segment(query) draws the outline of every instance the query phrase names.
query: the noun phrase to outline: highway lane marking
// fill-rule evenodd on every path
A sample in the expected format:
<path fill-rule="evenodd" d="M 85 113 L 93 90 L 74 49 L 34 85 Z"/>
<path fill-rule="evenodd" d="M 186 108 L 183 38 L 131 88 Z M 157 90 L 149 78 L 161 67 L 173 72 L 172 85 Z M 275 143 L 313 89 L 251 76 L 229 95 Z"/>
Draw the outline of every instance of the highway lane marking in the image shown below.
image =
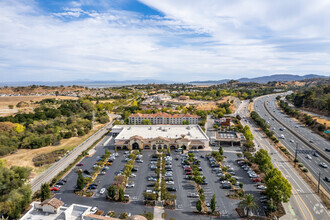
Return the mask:
<path fill-rule="evenodd" d="M 292 193 L 292 194 L 294 197 L 296 201 L 296 202 L 298 205 L 300 209 L 306 220 L 307 220 L 307 219 L 302 208 L 299 203 L 295 195 Z M 296 192 L 298 196 L 298 198 L 299 196 L 301 200 L 305 206 L 312 217 L 313 220 L 313 217 L 310 212 L 306 205 L 303 201 L 298 193 Z M 269 149 L 267 145 L 264 146 L 268 149 L 268 152 L 270 152 L 270 147 Z M 280 167 L 278 167 L 276 163 L 274 163 L 276 167 L 277 166 L 279 170 L 281 170 Z M 292 188 L 295 192 L 296 191 L 293 185 Z M 296 184 L 298 185 L 297 182 Z"/>

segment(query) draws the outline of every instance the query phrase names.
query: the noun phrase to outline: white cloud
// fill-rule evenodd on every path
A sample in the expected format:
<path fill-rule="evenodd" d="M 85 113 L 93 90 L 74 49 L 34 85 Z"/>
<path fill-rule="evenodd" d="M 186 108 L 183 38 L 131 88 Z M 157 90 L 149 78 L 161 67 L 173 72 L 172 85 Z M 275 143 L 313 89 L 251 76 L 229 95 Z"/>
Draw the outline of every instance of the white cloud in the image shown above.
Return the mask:
<path fill-rule="evenodd" d="M 206 79 L 235 78 L 276 73 L 323 73 L 330 72 L 329 50 L 330 32 L 329 22 L 323 19 L 330 19 L 328 14 L 329 8 L 327 1 L 318 1 L 312 5 L 307 1 L 292 0 L 294 3 L 263 1 L 213 1 L 209 0 L 197 1 L 177 1 L 171 0 L 163 1 L 143 0 L 144 3 L 164 13 L 166 17 L 154 16 L 147 17 L 135 12 L 121 11 L 111 9 L 103 10 L 106 12 L 85 11 L 80 8 L 85 4 L 93 4 L 89 0 L 69 2 L 70 8 L 64 7 L 62 12 L 48 14 L 40 10 L 34 1 L 0 1 L 0 29 L 5 31 L 0 31 L 0 71 L 1 81 L 28 80 L 112 79 L 116 80 L 146 78 L 188 81 L 198 79 Z M 309 51 L 298 52 L 298 48 L 287 48 L 299 39 L 302 44 L 311 44 Z M 314 49 L 313 44 L 320 44 L 323 50 Z"/>

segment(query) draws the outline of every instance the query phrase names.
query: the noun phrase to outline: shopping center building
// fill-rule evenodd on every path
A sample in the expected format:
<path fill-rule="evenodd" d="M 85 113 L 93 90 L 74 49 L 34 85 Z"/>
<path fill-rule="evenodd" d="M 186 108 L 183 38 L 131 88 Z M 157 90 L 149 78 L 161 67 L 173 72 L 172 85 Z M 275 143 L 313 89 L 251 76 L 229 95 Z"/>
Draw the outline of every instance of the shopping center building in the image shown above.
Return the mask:
<path fill-rule="evenodd" d="M 112 129 L 112 134 L 115 138 L 115 148 L 119 150 L 120 149 L 168 149 L 166 148 L 175 149 L 179 148 L 186 149 L 203 149 L 209 146 L 209 138 L 200 127 L 199 125 L 115 125 Z"/>

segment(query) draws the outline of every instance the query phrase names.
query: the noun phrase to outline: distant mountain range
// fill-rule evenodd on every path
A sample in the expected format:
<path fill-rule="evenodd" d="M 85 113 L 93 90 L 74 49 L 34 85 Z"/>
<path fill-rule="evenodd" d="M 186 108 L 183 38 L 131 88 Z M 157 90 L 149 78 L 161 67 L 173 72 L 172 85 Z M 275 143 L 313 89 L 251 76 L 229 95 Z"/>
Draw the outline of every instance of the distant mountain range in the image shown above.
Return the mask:
<path fill-rule="evenodd" d="M 237 79 L 237 81 L 242 82 L 251 82 L 262 83 L 266 83 L 270 81 L 297 81 L 305 79 L 318 78 L 329 78 L 330 76 L 328 76 L 312 74 L 302 76 L 298 75 L 286 74 L 274 74 L 276 75 L 264 76 L 252 78 L 243 78 Z M 217 80 L 199 81 L 192 81 L 188 83 L 197 84 L 221 84 L 230 81 L 230 79 L 225 79 L 221 80 Z"/>
<path fill-rule="evenodd" d="M 148 79 L 144 80 L 131 80 L 117 81 L 103 80 L 105 81 L 97 80 L 90 80 L 68 81 L 53 81 L 55 82 L 47 81 L 32 81 L 10 82 L 0 82 L 0 86 L 23 86 L 36 85 L 55 86 L 59 86 L 61 85 L 66 86 L 70 86 L 74 85 L 92 87 L 108 87 L 129 85 L 146 84 L 151 84 L 155 83 L 156 84 L 175 83 L 176 82 L 165 81 L 159 80 Z"/>
<path fill-rule="evenodd" d="M 68 86 L 77 85 L 81 86 L 94 87 L 104 87 L 123 86 L 127 85 L 148 84 L 164 84 L 181 83 L 185 82 L 180 82 L 161 80 L 150 79 L 136 80 L 110 81 L 112 80 L 90 80 L 86 80 L 72 81 L 32 81 L 10 82 L 0 82 L 0 86 L 25 86 L 34 85 L 57 86 L 61 86 L 59 85 Z M 305 79 L 316 78 L 329 78 L 329 76 L 311 74 L 302 76 L 289 74 L 276 74 L 276 75 L 256 77 L 254 78 L 243 78 L 237 79 L 237 81 L 244 82 L 249 82 L 266 83 L 270 81 L 297 81 Z M 226 83 L 232 79 L 224 79 L 222 80 L 195 81 L 188 82 L 191 84 L 219 84 Z"/>

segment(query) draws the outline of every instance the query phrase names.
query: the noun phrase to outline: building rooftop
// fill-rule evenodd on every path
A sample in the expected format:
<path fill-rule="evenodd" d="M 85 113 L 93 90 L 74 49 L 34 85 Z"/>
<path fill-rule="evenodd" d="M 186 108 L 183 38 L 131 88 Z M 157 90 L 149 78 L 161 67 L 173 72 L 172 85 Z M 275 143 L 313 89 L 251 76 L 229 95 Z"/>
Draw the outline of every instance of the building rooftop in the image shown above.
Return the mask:
<path fill-rule="evenodd" d="M 162 137 L 172 139 L 180 138 L 184 137 L 190 140 L 208 140 L 207 136 L 201 128 L 197 125 L 115 125 L 112 130 L 117 130 L 117 131 L 121 130 L 115 140 L 123 140 L 128 139 L 133 136 L 140 136 L 145 139 L 152 138 Z"/>
<path fill-rule="evenodd" d="M 162 112 L 158 113 L 152 114 L 144 114 L 140 113 L 132 114 L 128 117 L 145 117 L 143 118 L 150 117 L 158 117 L 175 118 L 185 118 L 183 117 L 189 118 L 187 117 L 199 118 L 199 116 L 198 115 L 184 114 L 170 114 Z"/>

